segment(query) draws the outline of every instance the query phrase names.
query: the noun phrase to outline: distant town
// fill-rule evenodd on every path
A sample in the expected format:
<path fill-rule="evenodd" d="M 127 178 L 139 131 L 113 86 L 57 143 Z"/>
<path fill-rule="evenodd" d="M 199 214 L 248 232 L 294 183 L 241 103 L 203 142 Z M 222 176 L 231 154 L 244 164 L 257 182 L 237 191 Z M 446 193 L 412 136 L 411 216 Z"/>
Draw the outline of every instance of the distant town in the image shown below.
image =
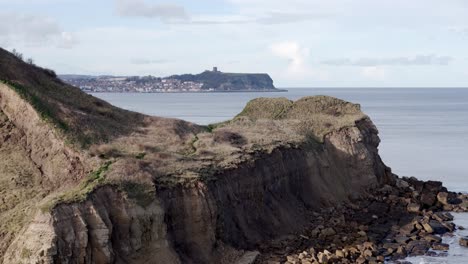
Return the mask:
<path fill-rule="evenodd" d="M 60 75 L 59 77 L 65 82 L 77 87 L 86 92 L 91 93 L 109 92 L 110 93 L 166 93 L 189 92 L 218 92 L 261 91 L 284 91 L 274 88 L 273 81 L 268 74 L 255 74 L 225 73 L 219 72 L 216 66 L 212 71 L 206 71 L 200 74 L 194 75 L 190 74 L 169 76 L 164 78 L 151 76 L 134 76 L 130 77 L 108 76 L 70 75 Z"/>
<path fill-rule="evenodd" d="M 168 92 L 201 92 L 202 90 L 203 83 L 192 82 L 190 81 L 185 82 L 175 79 L 165 79 L 151 76 L 139 77 L 125 77 L 103 76 L 99 76 L 90 78 L 86 76 L 81 78 L 74 76 L 75 77 L 65 76 L 61 76 L 64 81 L 81 89 L 86 92 L 118 92 L 122 93 L 126 92 L 145 93 Z M 209 91 L 215 89 L 207 89 Z"/>

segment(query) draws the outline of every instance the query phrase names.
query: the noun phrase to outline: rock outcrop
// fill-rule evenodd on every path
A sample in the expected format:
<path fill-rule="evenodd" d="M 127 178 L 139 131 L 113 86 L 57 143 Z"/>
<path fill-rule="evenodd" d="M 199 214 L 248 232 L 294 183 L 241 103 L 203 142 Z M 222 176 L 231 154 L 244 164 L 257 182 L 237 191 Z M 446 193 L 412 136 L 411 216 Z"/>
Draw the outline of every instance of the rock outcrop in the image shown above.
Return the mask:
<path fill-rule="evenodd" d="M 231 121 L 205 127 L 179 120 L 144 116 L 119 109 L 86 95 L 46 74 L 42 70 L 21 62 L 0 49 L 0 62 L 8 60 L 32 75 L 15 74 L 11 69 L 0 75 L 0 110 L 2 114 L 0 152 L 18 171 L 0 171 L 1 191 L 9 200 L 3 201 L 10 205 L 0 209 L 0 241 L 0 260 L 4 263 L 237 263 L 248 263 L 254 261 L 262 247 L 270 241 L 308 229 L 315 212 L 361 197 L 387 184 L 394 184 L 396 178 L 378 156 L 378 131 L 369 118 L 362 113 L 358 105 L 327 96 L 307 97 L 294 102 L 286 99 L 258 99 L 249 103 L 244 111 Z M 68 104 L 65 98 L 74 93 L 81 100 Z M 429 196 L 421 199 L 427 204 L 439 199 Z M 44 83 L 53 83 L 54 89 L 45 91 Z M 44 108 L 58 110 L 41 114 Z M 112 131 L 109 136 L 104 135 L 107 128 Z"/>

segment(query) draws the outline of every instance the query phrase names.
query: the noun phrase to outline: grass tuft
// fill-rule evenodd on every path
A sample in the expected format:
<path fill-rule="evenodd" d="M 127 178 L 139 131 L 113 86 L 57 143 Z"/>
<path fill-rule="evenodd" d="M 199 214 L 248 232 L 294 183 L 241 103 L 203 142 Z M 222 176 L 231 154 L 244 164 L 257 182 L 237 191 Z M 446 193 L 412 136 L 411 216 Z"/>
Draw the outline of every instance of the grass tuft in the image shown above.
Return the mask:
<path fill-rule="evenodd" d="M 84 180 L 77 186 L 67 191 L 60 194 L 49 201 L 42 206 L 40 208 L 42 212 L 50 212 L 59 204 L 67 204 L 71 203 L 82 202 L 86 200 L 89 194 L 93 192 L 96 188 L 105 184 L 105 176 L 111 165 L 113 161 L 106 161 L 102 166 L 92 173 Z"/>

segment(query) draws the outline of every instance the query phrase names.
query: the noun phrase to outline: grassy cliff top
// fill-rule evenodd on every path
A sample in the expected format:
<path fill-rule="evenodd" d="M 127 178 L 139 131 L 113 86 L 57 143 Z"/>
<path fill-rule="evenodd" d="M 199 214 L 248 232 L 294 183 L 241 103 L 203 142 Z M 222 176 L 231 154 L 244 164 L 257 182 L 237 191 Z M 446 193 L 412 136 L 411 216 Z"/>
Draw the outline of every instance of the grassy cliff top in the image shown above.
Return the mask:
<path fill-rule="evenodd" d="M 117 108 L 104 101 L 82 92 L 80 89 L 66 84 L 57 78 L 55 74 L 52 70 L 42 68 L 25 62 L 16 56 L 0 48 L 0 81 L 8 85 L 31 104 L 42 117 L 50 122 L 62 132 L 70 142 L 86 147 L 94 143 L 107 141 L 119 135 L 131 133 L 136 126 L 142 124 L 143 120 L 143 115 Z"/>
<path fill-rule="evenodd" d="M 57 79 L 52 71 L 28 64 L 7 51 L 0 49 L 0 80 L 29 102 L 40 115 L 63 133 L 64 138 L 82 146 L 82 151 L 91 159 L 82 161 L 93 165 L 95 160 L 104 167 L 97 168 L 85 178 L 76 179 L 75 183 L 64 190 L 49 190 L 54 199 L 47 198 L 51 207 L 58 203 L 80 201 L 97 187 L 109 184 L 120 186 L 132 196 L 132 191 L 136 197 L 141 190 L 138 186 L 169 185 L 204 180 L 216 179 L 216 175 L 224 170 L 236 167 L 243 163 L 258 159 L 260 153 L 268 153 L 280 147 L 313 147 L 321 143 L 327 134 L 345 127 L 355 126 L 356 121 L 365 118 L 358 105 L 327 96 L 318 96 L 306 97 L 296 101 L 291 101 L 285 98 L 261 98 L 250 101 L 241 113 L 231 120 L 218 124 L 204 127 L 181 120 L 146 116 L 115 107 Z M 14 126 L 14 120 L 11 120 L 10 125 Z"/>
<path fill-rule="evenodd" d="M 202 129 L 192 129 L 183 123 L 178 124 L 179 129 L 174 130 L 173 122 L 182 122 L 173 120 L 159 120 L 146 127 L 144 131 L 133 134 L 127 137 L 122 137 L 108 144 L 99 146 L 93 150 L 97 155 L 108 158 L 117 157 L 126 157 L 117 161 L 109 172 L 109 179 L 122 179 L 129 180 L 128 175 L 139 175 L 140 179 L 149 177 L 160 185 L 196 181 L 202 179 L 216 179 L 216 175 L 223 170 L 236 167 L 242 163 L 252 161 L 259 157 L 258 153 L 270 153 L 275 149 L 282 147 L 315 147 L 321 144 L 327 134 L 345 127 L 355 126 L 357 121 L 367 117 L 360 111 L 360 106 L 327 96 L 313 96 L 303 98 L 294 102 L 284 98 L 261 98 L 250 101 L 240 114 L 231 120 L 219 124 L 211 125 Z M 122 168 L 128 172 L 122 174 Z"/>
<path fill-rule="evenodd" d="M 244 109 L 234 120 L 238 119 L 247 118 L 252 121 L 271 120 L 277 121 L 276 123 L 282 126 L 287 126 L 295 132 L 294 135 L 301 135 L 313 138 L 319 142 L 322 142 L 325 135 L 340 128 L 345 127 L 354 126 L 356 121 L 365 117 L 364 113 L 360 110 L 360 105 L 351 103 L 335 98 L 327 96 L 308 96 L 300 99 L 294 102 L 285 98 L 261 98 L 255 99 L 249 102 Z"/>

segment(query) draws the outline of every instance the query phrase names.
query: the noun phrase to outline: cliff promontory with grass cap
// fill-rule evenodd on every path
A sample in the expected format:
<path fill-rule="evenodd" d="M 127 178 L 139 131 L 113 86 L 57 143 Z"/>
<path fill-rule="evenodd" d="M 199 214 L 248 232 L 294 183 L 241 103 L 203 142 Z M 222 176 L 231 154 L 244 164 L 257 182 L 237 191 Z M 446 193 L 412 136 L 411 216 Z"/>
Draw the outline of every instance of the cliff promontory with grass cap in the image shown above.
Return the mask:
<path fill-rule="evenodd" d="M 260 246 L 270 240 L 301 231 L 307 226 L 311 212 L 346 201 L 351 197 L 391 181 L 393 176 L 378 155 L 378 131 L 358 105 L 325 96 L 306 97 L 298 100 L 260 98 L 249 102 L 243 111 L 231 120 L 208 126 L 201 126 L 181 120 L 147 116 L 117 108 L 58 80 L 53 72 L 24 62 L 8 52 L 0 49 L 0 197 L 0 259 L 5 263 L 234 263 L 241 259 L 249 259 Z"/>

